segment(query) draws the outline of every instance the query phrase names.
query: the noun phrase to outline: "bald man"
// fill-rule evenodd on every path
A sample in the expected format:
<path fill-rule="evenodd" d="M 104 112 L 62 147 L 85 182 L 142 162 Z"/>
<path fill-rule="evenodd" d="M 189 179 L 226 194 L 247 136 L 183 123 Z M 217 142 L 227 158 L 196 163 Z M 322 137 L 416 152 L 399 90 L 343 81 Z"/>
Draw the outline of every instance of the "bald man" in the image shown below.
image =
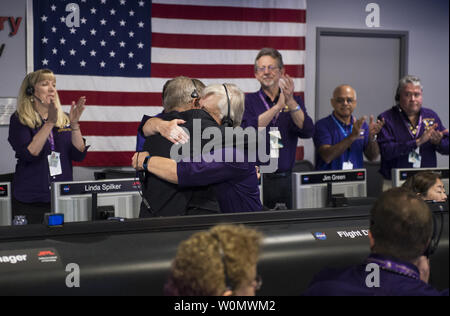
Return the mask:
<path fill-rule="evenodd" d="M 350 85 L 340 85 L 334 90 L 331 104 L 334 110 L 331 115 L 318 121 L 315 126 L 314 142 L 316 150 L 316 170 L 346 170 L 363 168 L 363 152 L 368 160 L 373 161 L 379 156 L 379 148 L 376 140 L 376 136 L 384 125 L 383 121 L 374 122 L 373 116 L 371 114 L 369 125 L 365 122 L 367 118 L 366 116 L 357 119 L 352 115 L 357 105 L 357 99 L 355 90 Z"/>

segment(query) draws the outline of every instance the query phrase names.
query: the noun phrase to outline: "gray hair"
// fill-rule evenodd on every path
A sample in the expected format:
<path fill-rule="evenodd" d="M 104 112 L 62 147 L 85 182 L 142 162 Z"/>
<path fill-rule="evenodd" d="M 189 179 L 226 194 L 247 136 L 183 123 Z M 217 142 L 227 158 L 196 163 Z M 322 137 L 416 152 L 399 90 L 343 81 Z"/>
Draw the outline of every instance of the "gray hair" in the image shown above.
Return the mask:
<path fill-rule="evenodd" d="M 400 93 L 403 88 L 407 85 L 409 84 L 413 84 L 415 86 L 419 86 L 422 92 L 423 90 L 423 86 L 419 77 L 412 75 L 407 75 L 402 78 L 399 81 L 396 92 L 395 99 L 397 101 L 401 100 L 400 99 Z"/>
<path fill-rule="evenodd" d="M 230 117 L 233 121 L 233 128 L 241 125 L 242 119 L 244 111 L 245 96 L 241 89 L 239 89 L 235 84 L 225 83 L 227 89 L 230 102 Z M 228 102 L 226 92 L 224 86 L 221 84 L 214 84 L 206 87 L 202 92 L 202 97 L 206 97 L 212 94 L 216 95 L 220 97 L 220 99 L 217 105 L 220 112 L 220 118 L 221 120 L 228 115 Z"/>
<path fill-rule="evenodd" d="M 259 52 L 255 60 L 254 68 L 256 73 L 257 69 L 257 62 L 261 57 L 265 56 L 269 56 L 275 59 L 277 62 L 280 69 L 284 68 L 283 60 L 282 57 L 281 53 L 277 50 L 273 48 L 262 48 Z"/>
<path fill-rule="evenodd" d="M 170 80 L 164 85 L 163 94 L 163 105 L 165 112 L 169 112 L 178 107 L 188 109 L 188 107 L 192 102 L 193 98 L 191 96 L 194 90 L 199 90 L 204 87 L 200 85 L 197 82 L 194 84 L 193 80 L 184 76 L 180 76 Z M 201 91 L 198 91 L 199 94 Z"/>

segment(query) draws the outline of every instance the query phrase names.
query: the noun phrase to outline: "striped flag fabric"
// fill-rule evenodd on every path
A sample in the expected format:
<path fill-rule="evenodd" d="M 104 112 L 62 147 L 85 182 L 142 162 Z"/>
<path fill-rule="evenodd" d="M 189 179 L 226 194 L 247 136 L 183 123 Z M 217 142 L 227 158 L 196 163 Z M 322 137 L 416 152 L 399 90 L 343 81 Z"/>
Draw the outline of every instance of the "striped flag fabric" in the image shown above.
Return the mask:
<path fill-rule="evenodd" d="M 81 118 L 82 133 L 91 147 L 85 160 L 78 166 L 128 166 L 136 145 L 137 128 L 143 115 L 156 115 L 162 111 L 161 88 L 168 79 L 182 75 L 202 80 L 206 84 L 230 82 L 236 84 L 246 93 L 258 91 L 260 85 L 254 77 L 254 60 L 259 50 L 264 47 L 274 47 L 282 53 L 287 73 L 295 80 L 295 93 L 304 96 L 304 76 L 306 21 L 306 0 L 78 0 L 65 1 L 57 0 L 28 0 L 27 5 L 27 68 L 28 72 L 43 68 L 50 68 L 56 74 L 57 86 L 64 110 L 68 112 L 71 101 L 83 96 L 87 96 L 87 107 Z"/>

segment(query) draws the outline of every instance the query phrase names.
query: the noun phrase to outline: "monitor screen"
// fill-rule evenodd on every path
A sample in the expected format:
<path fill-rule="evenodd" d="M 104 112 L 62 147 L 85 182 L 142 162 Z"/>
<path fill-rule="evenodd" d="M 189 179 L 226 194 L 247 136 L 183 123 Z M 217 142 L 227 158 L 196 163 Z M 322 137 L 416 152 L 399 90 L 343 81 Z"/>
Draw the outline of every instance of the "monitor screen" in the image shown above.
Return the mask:
<path fill-rule="evenodd" d="M 397 168 L 399 169 L 394 168 L 392 171 L 392 183 L 393 187 L 399 187 L 403 185 L 407 178 L 419 172 L 428 171 L 434 172 L 440 174 L 441 179 L 443 183 L 447 194 L 448 194 L 449 190 L 449 168 Z"/>
<path fill-rule="evenodd" d="M 7 226 L 11 225 L 12 218 L 11 197 L 11 184 L 8 182 L 3 182 L 5 183 L 0 183 L 0 226 Z"/>
<path fill-rule="evenodd" d="M 327 188 L 329 182 L 332 186 L 332 194 L 344 194 L 344 196 L 348 198 L 353 197 L 367 197 L 366 170 L 364 169 L 356 169 L 354 170 L 343 170 L 321 171 L 294 173 L 292 174 L 293 208 L 297 209 L 308 208 L 319 208 L 326 207 L 328 189 Z"/>
<path fill-rule="evenodd" d="M 105 217 L 137 218 L 138 219 L 141 200 L 140 191 L 140 182 L 136 179 L 112 179 L 110 180 L 88 181 L 58 182 L 52 183 L 51 193 L 52 195 L 52 213 L 60 213 L 64 214 L 64 222 L 71 222 L 88 221 L 92 219 L 92 207 L 93 197 L 97 202 L 97 208 L 96 212 L 99 216 L 103 212 Z"/>

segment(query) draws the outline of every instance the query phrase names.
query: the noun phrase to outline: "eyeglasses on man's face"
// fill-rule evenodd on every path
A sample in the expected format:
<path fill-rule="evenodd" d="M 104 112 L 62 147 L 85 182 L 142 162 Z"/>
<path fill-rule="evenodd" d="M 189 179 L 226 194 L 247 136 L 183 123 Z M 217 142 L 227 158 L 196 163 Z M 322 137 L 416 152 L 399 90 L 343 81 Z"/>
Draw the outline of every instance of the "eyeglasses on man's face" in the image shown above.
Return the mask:
<path fill-rule="evenodd" d="M 346 98 L 339 97 L 335 98 L 335 101 L 340 104 L 345 104 L 343 103 L 347 102 L 347 104 L 352 104 L 357 101 L 355 100 L 357 99 L 350 98 Z"/>
<path fill-rule="evenodd" d="M 268 66 L 257 67 L 256 70 L 258 73 L 262 73 L 266 72 L 266 68 L 269 72 L 274 72 L 280 69 L 278 66 L 270 65 Z"/>

